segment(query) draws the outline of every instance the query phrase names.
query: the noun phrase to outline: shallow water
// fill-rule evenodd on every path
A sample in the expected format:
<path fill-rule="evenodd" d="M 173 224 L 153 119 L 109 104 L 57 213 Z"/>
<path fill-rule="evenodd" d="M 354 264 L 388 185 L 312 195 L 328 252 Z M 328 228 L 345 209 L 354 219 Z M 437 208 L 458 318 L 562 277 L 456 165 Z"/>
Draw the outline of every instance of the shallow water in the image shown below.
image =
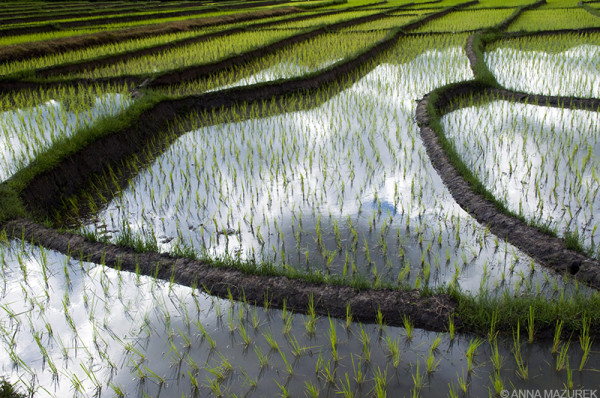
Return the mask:
<path fill-rule="evenodd" d="M 509 209 L 541 224 L 547 224 L 562 235 L 567 231 L 577 231 L 587 247 L 600 244 L 600 194 L 600 155 L 600 116 L 597 112 L 554 108 L 514 103 L 506 101 L 495 101 L 485 105 L 460 109 L 443 117 L 442 122 L 446 135 L 456 143 L 457 151 L 487 188 L 507 205 Z"/>
<path fill-rule="evenodd" d="M 112 116 L 126 108 L 131 101 L 121 94 L 107 94 L 94 100 L 90 106 L 75 108 L 67 106 L 56 100 L 51 100 L 42 105 L 31 108 L 0 112 L 0 182 L 6 180 L 17 171 L 27 165 L 39 154 L 56 142 L 71 136 L 74 132 L 104 116 Z"/>
<path fill-rule="evenodd" d="M 435 287 L 456 282 L 466 291 L 477 292 L 480 288 L 491 292 L 540 290 L 548 295 L 559 294 L 564 280 L 541 268 L 517 249 L 494 236 L 476 222 L 455 203 L 431 165 L 421 141 L 413 117 L 417 99 L 436 86 L 470 77 L 471 73 L 462 49 L 452 48 L 444 51 L 429 50 L 403 65 L 382 64 L 350 88 L 315 109 L 271 117 L 208 127 L 182 135 L 148 170 L 141 173 L 87 228 L 113 237 L 125 231 L 156 237 L 162 252 L 181 244 L 210 257 L 226 256 L 272 262 L 283 267 L 347 277 L 359 274 L 375 283 L 383 282 Z"/>
<path fill-rule="evenodd" d="M 499 48 L 485 54 L 485 60 L 489 68 L 501 85 L 507 88 L 534 94 L 541 94 L 559 96 L 600 97 L 600 46 L 587 44 L 576 46 L 565 51 L 548 53 L 541 51 L 523 51 L 513 48 Z"/>
<path fill-rule="evenodd" d="M 422 380 L 421 397 L 447 396 L 450 387 L 458 392 L 460 378 L 467 384 L 466 397 L 486 397 L 492 386 L 493 371 L 491 344 L 484 340 L 475 352 L 472 371 L 468 371 L 466 353 L 473 336 L 457 334 L 453 341 L 448 334 L 413 330 L 410 337 L 404 328 L 351 323 L 347 330 L 346 321 L 317 317 L 315 333 L 308 333 L 305 324 L 311 320 L 309 316 L 218 299 L 188 288 L 90 263 L 76 261 L 57 253 L 14 241 L 0 243 L 2 278 L 0 282 L 0 346 L 7 355 L 0 356 L 0 373 L 22 390 L 29 388 L 37 397 L 92 396 L 116 396 L 118 390 L 129 396 L 213 396 L 217 388 L 226 396 L 233 394 L 250 397 L 273 396 L 281 393 L 280 384 L 293 396 L 306 396 L 306 383 L 313 384 L 323 397 L 339 396 L 348 375 L 349 389 L 365 396 L 374 390 L 376 374 L 385 375 L 387 396 L 411 396 L 417 374 Z M 498 339 L 498 352 L 502 360 L 499 374 L 506 389 L 563 389 L 567 379 L 566 369 L 555 371 L 556 358 L 551 353 L 551 342 L 534 341 L 530 345 L 522 335 L 520 346 L 529 370 L 529 380 L 522 380 L 515 374 L 516 364 L 512 351 L 513 340 Z M 573 336 L 568 351 L 575 389 L 596 388 L 600 356 L 595 345 L 582 371 L 578 371 L 582 355 L 577 338 Z M 396 365 L 387 341 L 397 342 L 399 355 Z M 426 363 L 431 354 L 436 365 L 428 374 Z M 336 356 L 331 345 L 331 330 L 335 330 Z M 356 382 L 359 367 L 365 381 Z M 244 343 L 243 331 L 247 331 L 248 343 Z M 328 381 L 326 367 L 334 376 Z M 259 357 L 264 357 L 266 362 L 261 366 Z"/>

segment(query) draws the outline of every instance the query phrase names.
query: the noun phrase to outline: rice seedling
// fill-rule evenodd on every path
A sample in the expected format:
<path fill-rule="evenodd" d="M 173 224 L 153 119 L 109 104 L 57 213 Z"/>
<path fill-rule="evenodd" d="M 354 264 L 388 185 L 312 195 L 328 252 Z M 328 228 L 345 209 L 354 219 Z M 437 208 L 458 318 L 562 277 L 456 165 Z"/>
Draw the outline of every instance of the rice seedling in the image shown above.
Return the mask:
<path fill-rule="evenodd" d="M 393 340 L 388 334 L 386 337 L 386 347 L 388 352 L 388 356 L 390 356 L 391 357 L 394 368 L 397 368 L 400 362 L 400 343 L 399 339 Z"/>
<path fill-rule="evenodd" d="M 467 373 L 471 373 L 473 367 L 473 363 L 475 352 L 479 346 L 483 343 L 483 341 L 477 338 L 470 340 L 468 348 L 465 355 L 467 358 Z"/>
<path fill-rule="evenodd" d="M 580 345 L 583 353 L 579 368 L 580 373 L 582 371 L 588 359 L 592 343 L 590 335 L 590 328 L 591 322 L 590 318 L 584 316 L 582 322 L 582 329 L 581 334 L 579 337 Z"/>
<path fill-rule="evenodd" d="M 406 335 L 409 340 L 412 339 L 414 327 L 411 321 L 410 322 L 410 318 L 405 315 L 403 317 L 403 323 L 406 334 Z"/>
<path fill-rule="evenodd" d="M 570 343 L 570 339 L 566 344 L 564 342 L 562 345 L 557 357 L 556 358 L 556 368 L 555 366 L 556 371 L 560 371 L 565 368 L 565 364 L 568 364 L 568 351 Z"/>

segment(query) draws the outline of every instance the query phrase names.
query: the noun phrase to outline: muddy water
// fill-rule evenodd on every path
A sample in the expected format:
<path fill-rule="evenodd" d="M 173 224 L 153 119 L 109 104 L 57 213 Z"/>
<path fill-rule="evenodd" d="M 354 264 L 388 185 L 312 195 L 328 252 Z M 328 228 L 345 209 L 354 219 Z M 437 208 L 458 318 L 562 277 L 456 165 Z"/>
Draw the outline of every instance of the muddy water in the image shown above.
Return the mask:
<path fill-rule="evenodd" d="M 421 397 L 447 396 L 451 387 L 459 392 L 459 379 L 466 383 L 466 397 L 488 396 L 494 375 L 491 345 L 485 338 L 475 352 L 471 373 L 465 355 L 475 336 L 439 334 L 415 329 L 409 338 L 406 329 L 351 323 L 347 330 L 345 320 L 315 319 L 315 333 L 308 333 L 305 325 L 310 319 L 308 315 L 293 314 L 215 298 L 188 288 L 94 264 L 76 261 L 57 253 L 41 249 L 19 241 L 0 243 L 2 278 L 0 282 L 0 345 L 5 355 L 0 356 L 0 373 L 23 391 L 28 388 L 38 397 L 89 396 L 116 396 L 120 390 L 127 396 L 213 396 L 218 389 L 224 395 L 255 397 L 279 395 L 283 386 L 293 396 L 305 396 L 309 382 L 325 397 L 339 396 L 348 375 L 349 389 L 362 396 L 372 395 L 377 375 L 385 375 L 387 396 L 412 396 L 418 374 L 422 380 Z M 514 373 L 517 368 L 513 353 L 514 341 L 502 338 L 498 339 L 498 353 L 501 358 L 499 376 L 508 391 L 528 389 L 563 389 L 568 380 L 566 368 L 556 372 L 556 356 L 551 355 L 552 343 L 535 340 L 530 344 L 523 335 L 520 341 L 522 355 L 529 368 L 528 380 L 523 380 Z M 582 355 L 577 336 L 573 336 L 567 351 L 575 389 L 597 388 L 598 349 L 595 345 L 582 371 L 578 371 Z M 398 342 L 399 359 L 395 365 L 387 340 Z M 427 362 L 431 351 L 437 366 L 427 373 Z M 337 362 L 331 346 L 331 328 L 335 331 Z M 249 343 L 245 344 L 242 329 L 247 332 Z M 260 366 L 260 356 L 267 358 L 264 366 Z M 364 381 L 357 382 L 360 367 Z M 273 349 L 268 340 L 273 340 L 278 348 Z M 333 375 L 329 382 L 326 367 Z M 297 342 L 299 356 L 293 353 Z M 432 350 L 437 338 L 440 343 Z"/>

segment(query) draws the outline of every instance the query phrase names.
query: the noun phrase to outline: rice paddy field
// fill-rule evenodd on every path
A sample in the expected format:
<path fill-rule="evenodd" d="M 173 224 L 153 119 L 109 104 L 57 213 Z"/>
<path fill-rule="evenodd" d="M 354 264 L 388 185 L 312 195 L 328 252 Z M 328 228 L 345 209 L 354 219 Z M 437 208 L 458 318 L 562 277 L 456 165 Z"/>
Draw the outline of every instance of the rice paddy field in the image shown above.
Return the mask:
<path fill-rule="evenodd" d="M 58 397 L 449 397 L 596 396 L 600 366 L 600 93 L 600 16 L 596 2 L 512 0 L 370 1 L 219 1 L 103 2 L 35 1 L 0 3 L 0 386 L 9 396 Z"/>

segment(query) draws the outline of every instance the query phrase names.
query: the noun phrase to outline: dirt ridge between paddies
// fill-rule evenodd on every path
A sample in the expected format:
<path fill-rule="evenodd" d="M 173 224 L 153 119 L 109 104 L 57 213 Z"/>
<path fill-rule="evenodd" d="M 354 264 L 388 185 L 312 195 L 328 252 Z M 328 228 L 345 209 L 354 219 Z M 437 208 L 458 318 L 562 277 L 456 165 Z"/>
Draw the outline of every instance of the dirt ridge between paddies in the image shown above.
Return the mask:
<path fill-rule="evenodd" d="M 295 7 L 284 7 L 274 9 L 255 11 L 215 17 L 208 17 L 200 19 L 173 22 L 125 29 L 120 30 L 82 35 L 31 43 L 0 47 L 0 62 L 13 62 L 52 54 L 80 49 L 87 47 L 103 45 L 129 40 L 198 29 L 228 23 L 244 22 L 302 12 L 305 10 Z"/>
<path fill-rule="evenodd" d="M 312 14 L 298 16 L 289 18 L 284 21 L 277 20 L 237 27 L 199 35 L 194 37 L 173 41 L 167 43 L 116 54 L 112 54 L 93 59 L 57 65 L 35 70 L 35 75 L 39 77 L 46 77 L 70 74 L 80 72 L 97 67 L 102 67 L 131 59 L 142 56 L 160 53 L 161 51 L 174 49 L 180 47 L 205 41 L 216 38 L 244 32 L 248 29 L 258 29 L 281 23 L 293 22 L 353 11 L 366 7 L 364 5 L 344 9 Z"/>
<path fill-rule="evenodd" d="M 203 14 L 219 12 L 219 8 L 208 8 L 203 10 L 198 10 L 176 11 L 163 13 L 132 16 L 125 16 L 109 18 L 100 18 L 86 19 L 75 21 L 52 23 L 41 25 L 18 27 L 0 29 L 0 35 L 5 36 L 14 36 L 18 35 L 29 34 L 53 32 L 68 29 L 107 24 L 135 22 L 140 21 L 151 20 L 159 18 L 172 18 L 184 16 L 189 16 L 194 19 Z M 270 1 L 262 3 L 245 5 L 238 8 L 248 8 L 266 6 L 270 6 L 282 4 L 280 1 Z"/>
<path fill-rule="evenodd" d="M 72 12 L 64 14 L 45 13 L 44 15 L 29 16 L 0 19 L 0 25 L 7 24 L 21 24 L 45 21 L 49 23 L 57 23 L 62 26 L 62 22 L 56 22 L 57 18 L 63 19 L 80 18 L 88 17 L 93 18 L 97 17 L 115 15 L 119 13 L 131 13 L 129 14 L 155 12 L 158 14 L 147 14 L 155 17 L 165 15 L 172 17 L 178 15 L 169 15 L 169 12 L 163 14 L 161 11 L 178 10 L 173 12 L 182 12 L 189 11 L 198 14 L 205 12 L 210 12 L 235 9 L 239 9 L 255 7 L 265 5 L 283 4 L 286 2 L 278 1 L 270 1 L 266 2 L 260 2 L 248 3 L 237 5 L 204 5 L 200 3 L 186 6 L 179 5 L 163 6 L 156 4 L 150 7 L 134 4 L 102 10 L 96 10 L 88 9 L 88 11 Z M 112 19 L 108 18 L 101 22 L 111 23 Z"/>
<path fill-rule="evenodd" d="M 380 310 L 384 323 L 391 326 L 401 326 L 406 315 L 416 327 L 436 331 L 444 331 L 450 316 L 454 313 L 456 305 L 447 294 L 423 295 L 418 290 L 360 289 L 340 284 L 320 283 L 283 275 L 269 275 L 269 271 L 258 269 L 256 274 L 246 273 L 232 267 L 193 259 L 173 257 L 167 254 L 151 253 L 137 253 L 131 249 L 109 244 L 88 242 L 81 236 L 49 228 L 21 218 L 5 224 L 4 228 L 11 237 L 28 241 L 82 260 L 106 265 L 121 270 L 150 276 L 188 286 L 200 288 L 212 295 L 263 305 L 267 301 L 271 307 L 282 308 L 285 300 L 287 309 L 307 314 L 311 301 L 317 314 L 344 319 L 347 315 L 345 308 L 349 305 L 353 320 L 374 323 Z"/>

